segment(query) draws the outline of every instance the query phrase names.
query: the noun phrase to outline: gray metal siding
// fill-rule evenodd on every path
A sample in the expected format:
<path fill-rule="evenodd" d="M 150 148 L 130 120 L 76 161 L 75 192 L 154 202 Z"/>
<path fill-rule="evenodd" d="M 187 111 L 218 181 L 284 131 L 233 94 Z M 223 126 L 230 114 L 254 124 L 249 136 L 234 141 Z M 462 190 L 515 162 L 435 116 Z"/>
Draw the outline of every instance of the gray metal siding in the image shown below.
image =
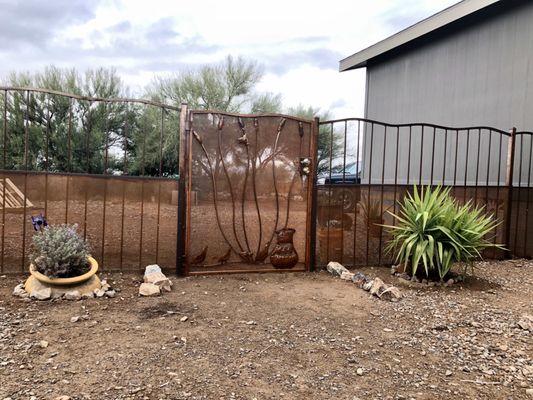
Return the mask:
<path fill-rule="evenodd" d="M 533 1 L 521 7 L 482 21 L 458 32 L 450 34 L 377 64 L 367 67 L 367 91 L 366 118 L 395 123 L 425 122 L 456 127 L 483 125 L 508 130 L 515 125 L 520 130 L 533 130 Z M 485 161 L 478 171 L 466 171 L 467 184 L 475 184 L 475 175 L 487 177 L 487 167 Z M 483 135 L 480 150 L 480 160 L 488 160 L 488 135 Z M 477 161 L 477 142 L 471 144 L 469 151 L 469 166 Z M 381 164 L 379 133 L 373 151 L 374 163 Z M 489 168 L 490 184 L 498 184 L 497 166 L 491 164 Z M 524 149 L 523 172 L 529 165 L 529 140 Z M 493 144 L 490 156 L 492 160 L 498 160 L 498 150 Z M 401 141 L 399 154 L 407 154 L 406 141 Z M 437 144 L 441 160 L 445 151 L 439 138 Z M 456 144 L 448 142 L 446 152 L 448 158 Z M 391 180 L 393 170 L 386 166 L 386 180 Z M 424 156 L 429 160 L 432 149 L 425 149 Z M 411 148 L 419 148 L 421 143 L 414 140 Z M 364 154 L 369 156 L 367 139 Z M 431 166 L 424 161 L 424 172 Z M 464 151 L 466 138 L 459 148 Z M 364 171 L 367 163 L 369 157 L 365 157 Z M 377 181 L 372 171 L 372 182 Z M 445 171 L 446 177 L 454 171 Z M 465 177 L 464 171 L 460 171 L 459 175 Z M 428 183 L 428 177 L 424 177 L 423 182 Z"/>

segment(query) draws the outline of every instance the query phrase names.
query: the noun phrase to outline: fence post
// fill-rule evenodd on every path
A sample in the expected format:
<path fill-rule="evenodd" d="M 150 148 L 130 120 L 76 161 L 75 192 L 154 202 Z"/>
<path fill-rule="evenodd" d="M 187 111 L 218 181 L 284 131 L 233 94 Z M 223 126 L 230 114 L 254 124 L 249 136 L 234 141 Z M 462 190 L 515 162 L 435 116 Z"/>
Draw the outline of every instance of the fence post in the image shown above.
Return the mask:
<path fill-rule="evenodd" d="M 505 222 L 505 242 L 506 250 L 505 254 L 508 259 L 512 256 L 510 243 L 511 241 L 510 233 L 511 229 L 511 219 L 512 209 L 513 189 L 514 167 L 515 145 L 515 139 L 516 129 L 517 128 L 513 127 L 510 132 L 508 144 L 507 162 L 506 177 L 506 185 L 508 193 L 507 198 L 507 204 Z"/>
<path fill-rule="evenodd" d="M 179 149 L 178 172 L 179 176 L 178 181 L 177 229 L 176 269 L 176 273 L 183 276 L 186 272 L 184 266 L 185 256 L 186 218 L 186 181 L 188 152 L 187 147 L 188 115 L 188 107 L 186 102 L 181 104 L 179 127 Z"/>
<path fill-rule="evenodd" d="M 311 215 L 307 218 L 311 218 L 309 226 L 310 228 L 308 233 L 310 236 L 309 245 L 310 243 L 309 260 L 309 270 L 313 272 L 316 268 L 316 262 L 317 254 L 316 250 L 317 236 L 317 186 L 318 164 L 318 140 L 320 121 L 318 117 L 315 117 L 313 121 L 310 140 L 311 142 L 311 172 L 310 176 L 312 180 L 310 183 L 311 196 L 307 198 L 311 200 Z"/>

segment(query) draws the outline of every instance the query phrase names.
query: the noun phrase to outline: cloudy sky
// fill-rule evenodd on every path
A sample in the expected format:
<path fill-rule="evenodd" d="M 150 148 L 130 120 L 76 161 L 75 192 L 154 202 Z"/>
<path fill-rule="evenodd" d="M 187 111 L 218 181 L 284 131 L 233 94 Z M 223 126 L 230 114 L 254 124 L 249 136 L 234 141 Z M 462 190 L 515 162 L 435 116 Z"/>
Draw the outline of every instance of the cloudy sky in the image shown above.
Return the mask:
<path fill-rule="evenodd" d="M 4 76 L 11 70 L 38 70 L 50 64 L 81 69 L 101 66 L 114 67 L 137 94 L 157 74 L 166 74 L 202 64 L 221 61 L 229 54 L 255 59 L 264 66 L 265 75 L 258 89 L 282 94 L 285 106 L 307 104 L 330 110 L 335 117 L 362 116 L 364 100 L 364 69 L 338 73 L 338 61 L 456 2 L 456 0 L 355 0 L 305 1 L 273 0 L 260 2 L 237 0 L 168 1 L 162 0 L 0 0 L 0 75 Z"/>

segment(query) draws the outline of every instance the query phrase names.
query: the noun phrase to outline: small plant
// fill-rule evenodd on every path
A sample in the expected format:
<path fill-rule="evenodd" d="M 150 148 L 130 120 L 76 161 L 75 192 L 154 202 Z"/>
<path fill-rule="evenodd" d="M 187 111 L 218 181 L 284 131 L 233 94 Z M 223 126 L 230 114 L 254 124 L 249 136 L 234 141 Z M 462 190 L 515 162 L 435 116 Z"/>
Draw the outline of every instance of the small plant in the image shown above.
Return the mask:
<path fill-rule="evenodd" d="M 359 203 L 359 205 L 362 211 L 363 216 L 367 221 L 374 222 L 382 223 L 382 217 L 383 215 L 381 209 L 381 202 L 378 200 L 369 200 L 365 195 Z"/>
<path fill-rule="evenodd" d="M 460 206 L 450 195 L 450 188 L 444 189 L 438 187 L 432 190 L 429 186 L 419 194 L 416 186 L 413 195 L 408 194 L 400 205 L 400 216 L 389 212 L 398 222 L 396 226 L 385 226 L 393 237 L 386 249 L 390 251 L 397 251 L 396 261 L 404 264 L 407 272 L 416 275 L 419 267 L 423 266 L 426 277 L 430 278 L 436 275 L 442 280 L 449 272 L 454 262 L 461 262 L 472 266 L 472 261 L 481 257 L 481 251 L 490 247 L 502 248 L 501 245 L 495 245 L 485 238 L 497 225 L 491 215 L 486 215 L 483 208 L 474 208 L 470 202 Z"/>
<path fill-rule="evenodd" d="M 61 225 L 46 227 L 36 233 L 33 237 L 30 259 L 36 270 L 50 278 L 64 278 L 78 276 L 83 274 L 89 270 L 90 266 L 88 261 L 89 251 L 89 246 L 77 233 L 77 225 Z"/>

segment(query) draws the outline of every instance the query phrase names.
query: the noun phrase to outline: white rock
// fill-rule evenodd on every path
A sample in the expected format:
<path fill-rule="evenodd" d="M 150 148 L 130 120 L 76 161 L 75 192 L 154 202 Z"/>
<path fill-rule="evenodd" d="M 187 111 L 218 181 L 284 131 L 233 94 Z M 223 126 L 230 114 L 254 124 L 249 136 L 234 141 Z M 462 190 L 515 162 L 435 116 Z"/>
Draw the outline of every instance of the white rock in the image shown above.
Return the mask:
<path fill-rule="evenodd" d="M 355 274 L 348 271 L 349 272 L 342 272 L 340 276 L 340 278 L 341 280 L 352 281 L 352 280 L 355 275 Z"/>
<path fill-rule="evenodd" d="M 74 300 L 76 301 L 81 299 L 81 295 L 79 291 L 77 290 L 70 290 L 72 291 L 68 291 L 64 294 L 64 298 L 67 300 Z"/>
<path fill-rule="evenodd" d="M 186 322 L 188 320 L 188 316 L 184 316 L 180 318 L 181 323 L 182 322 Z"/>
<path fill-rule="evenodd" d="M 327 267 L 327 271 L 332 274 L 340 277 L 341 276 L 343 272 L 349 272 L 343 265 L 337 262 L 332 261 L 328 263 Z"/>
<path fill-rule="evenodd" d="M 106 291 L 102 289 L 98 289 L 94 291 L 95 296 L 98 298 L 100 298 L 104 296 L 106 292 Z"/>
<path fill-rule="evenodd" d="M 142 283 L 139 288 L 139 294 L 142 296 L 154 296 L 159 295 L 161 291 L 159 286 L 152 283 Z"/>
<path fill-rule="evenodd" d="M 162 271 L 159 265 L 155 264 L 153 264 L 145 267 L 145 276 L 146 274 L 157 273 L 162 273 Z"/>
<path fill-rule="evenodd" d="M 357 375 L 362 376 L 364 372 L 363 368 L 358 368 L 356 371 Z"/>
<path fill-rule="evenodd" d="M 116 291 L 114 290 L 109 290 L 105 292 L 105 295 L 110 298 L 111 298 L 115 297 L 116 293 Z"/>
<path fill-rule="evenodd" d="M 48 341 L 44 340 L 42 340 L 39 342 L 39 346 L 42 348 L 47 348 L 49 344 Z"/>
<path fill-rule="evenodd" d="M 29 296 L 27 292 L 26 292 L 24 288 L 24 284 L 21 283 L 15 287 L 13 291 L 13 295 L 16 296 L 23 298 L 25 298 Z"/>
<path fill-rule="evenodd" d="M 47 300 L 51 298 L 52 292 L 51 288 L 47 287 L 45 288 L 41 288 L 37 290 L 34 290 L 31 294 L 31 298 L 33 298 L 39 300 Z"/>
<path fill-rule="evenodd" d="M 74 323 L 79 321 L 80 317 L 78 316 L 74 316 L 70 318 L 70 322 Z"/>
<path fill-rule="evenodd" d="M 155 265 L 150 265 L 146 267 L 144 277 L 143 279 L 145 283 L 149 283 L 157 285 L 163 290 L 167 291 L 171 291 L 172 282 L 162 273 L 161 269 L 158 265 L 154 264 Z"/>

